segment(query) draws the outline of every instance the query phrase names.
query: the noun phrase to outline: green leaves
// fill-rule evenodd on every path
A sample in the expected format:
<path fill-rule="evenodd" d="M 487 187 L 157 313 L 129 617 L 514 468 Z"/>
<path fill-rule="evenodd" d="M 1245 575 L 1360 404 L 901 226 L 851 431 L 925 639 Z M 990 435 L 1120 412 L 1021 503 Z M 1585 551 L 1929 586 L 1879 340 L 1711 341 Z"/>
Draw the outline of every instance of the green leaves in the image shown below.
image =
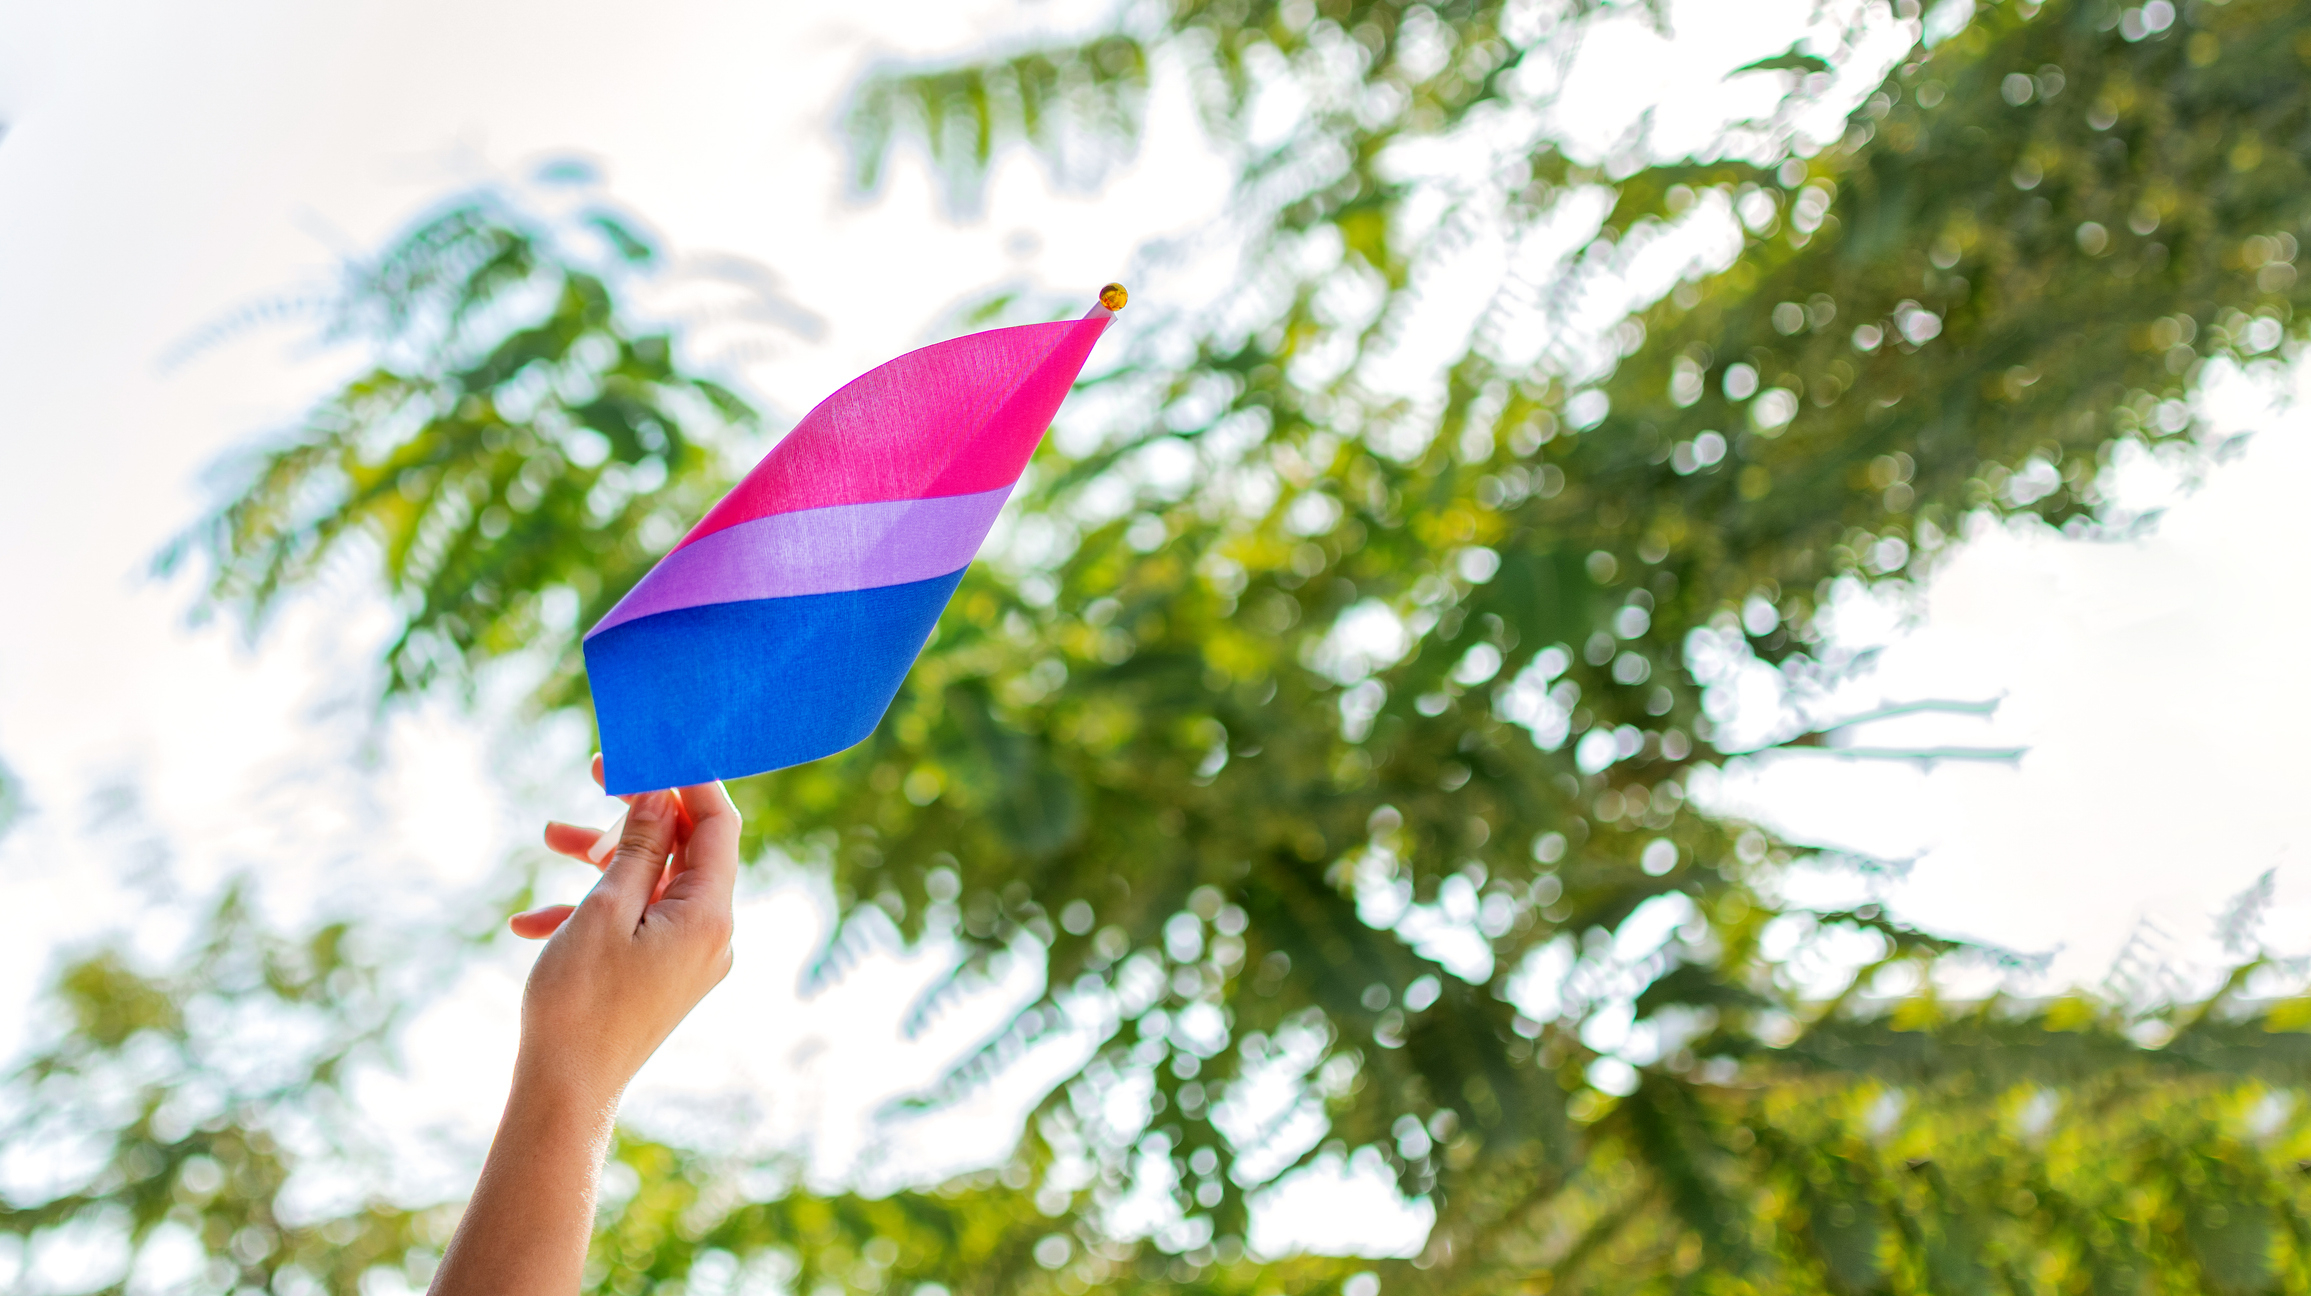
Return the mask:
<path fill-rule="evenodd" d="M 2195 64 L 2185 41 L 2124 42 L 2081 6 L 2032 18 L 2002 6 L 1896 76 L 1865 104 L 1843 146 L 1809 160 L 1784 192 L 1759 176 L 1695 174 L 1659 191 L 1673 207 L 1713 184 L 1744 206 L 1748 250 L 1733 271 L 1645 312 L 1647 346 L 1615 374 L 1602 441 L 1670 460 L 1712 428 L 1731 446 L 1722 464 L 1686 473 L 1653 521 L 1632 523 L 1632 536 L 1700 526 L 1709 557 L 1679 577 L 1772 583 L 1783 591 L 1785 618 L 1809 616 L 1815 583 L 1836 575 L 1903 571 L 1909 554 L 1930 552 L 1965 510 L 2027 511 L 2076 528 L 2094 516 L 2097 474 L 2119 439 L 2158 444 L 2192 435 L 2181 399 L 2207 359 L 2249 363 L 2244 320 L 2288 317 L 2296 290 L 2249 268 L 2232 231 L 2297 226 L 2301 205 L 2265 180 L 2303 162 L 2272 156 L 2249 178 L 2230 162 L 2248 121 L 2303 122 L 2306 106 L 2278 87 L 2300 81 L 2302 61 L 2281 34 L 2295 19 L 2284 5 L 2206 11 L 2221 61 Z M 1648 189 L 1625 185 L 1616 220 Z M 1745 590 L 1720 584 L 1703 602 L 1736 598 Z"/>
<path fill-rule="evenodd" d="M 37 1176 L 19 1176 L 0 1203 L 0 1232 L 35 1244 L 68 1230 L 114 1252 L 125 1261 L 105 1292 L 127 1291 L 130 1267 L 180 1264 L 187 1246 L 210 1263 L 199 1273 L 217 1289 L 278 1283 L 349 1294 L 375 1266 L 400 1270 L 446 1240 L 450 1216 L 389 1201 L 381 1192 L 312 1192 L 331 1176 L 353 1184 L 379 1182 L 376 1153 L 344 1091 L 351 1069 L 383 1060 L 385 1040 L 407 1002 L 424 994 L 422 957 L 389 972 L 350 951 L 342 925 L 292 937 L 264 926 L 237 885 L 204 915 L 188 948 L 170 964 L 149 968 L 115 947 L 91 950 L 60 968 L 48 995 L 62 1017 L 0 1084 L 0 1138 L 14 1153 L 45 1158 Z"/>
<path fill-rule="evenodd" d="M 56 987 L 72 1016 L 74 1033 L 101 1048 L 116 1048 L 138 1032 L 147 1030 L 166 1031 L 179 1027 L 175 1006 L 166 993 L 127 967 L 117 954 L 106 952 L 71 967 Z"/>
<path fill-rule="evenodd" d="M 4 764 L 0 764 L 0 835 L 4 835 L 11 829 L 22 810 L 22 795 L 19 777 Z"/>
<path fill-rule="evenodd" d="M 296 431 L 223 471 L 226 503 L 161 556 L 164 572 L 198 554 L 211 568 L 207 602 L 260 625 L 286 590 L 315 581 L 342 557 L 373 564 L 399 615 L 398 636 L 384 651 L 386 698 L 468 676 L 472 666 L 548 643 L 555 657 L 539 700 L 550 709 L 582 702 L 574 632 L 603 614 L 730 480 L 715 450 L 721 436 L 755 428 L 755 414 L 725 388 L 678 370 L 670 336 L 627 318 L 613 296 L 657 255 L 623 217 L 592 209 L 553 227 L 486 193 L 457 200 L 412 228 L 374 266 L 354 267 L 336 307 L 335 332 L 375 348 L 386 362 L 316 408 Z"/>
<path fill-rule="evenodd" d="M 1414 208 L 1496 214 L 1504 241 L 1560 219 L 1601 171 L 1568 162 L 1531 99 L 1578 50 L 1587 9 L 1185 0 L 1090 42 L 871 78 L 850 113 L 864 187 L 900 138 L 921 142 L 959 205 L 1007 143 L 1036 146 L 1080 179 L 1133 135 L 1151 62 L 1180 59 L 1238 161 L 1247 272 L 1227 313 L 1156 339 L 1107 380 L 1116 427 L 1077 458 L 1047 447 L 1018 503 L 1022 548 L 973 569 L 882 727 L 852 752 L 736 785 L 754 839 L 824 863 L 843 905 L 879 904 L 909 937 L 951 932 L 974 962 L 1041 946 L 1051 992 L 926 1097 L 996 1081 L 1029 1042 L 1079 1030 L 1090 1061 L 1041 1106 L 1007 1175 L 878 1201 L 798 1192 L 740 1201 L 733 1167 L 636 1141 L 621 1150 L 639 1188 L 605 1229 L 597 1287 L 671 1285 L 701 1251 L 787 1258 L 794 1287 L 1325 1290 L 1354 1270 L 1339 1261 L 1244 1258 L 1256 1194 L 1326 1152 L 1368 1147 L 1438 1218 L 1419 1258 L 1378 1263 L 1390 1291 L 2266 1290 L 2305 1264 L 2306 1004 L 2245 998 L 2254 961 L 2205 1004 L 1946 1002 L 1937 976 L 1970 950 L 1863 909 L 1810 914 L 1777 898 L 1793 848 L 1692 806 L 1691 779 L 1719 759 L 1720 669 L 1764 660 L 1793 682 L 1850 672 L 1815 620 L 1835 581 L 1905 581 L 1973 516 L 2035 517 L 2080 532 L 2107 525 L 2099 475 L 2123 445 L 2203 449 L 2185 397 L 2212 364 L 2260 367 L 2296 326 L 2310 111 L 2300 3 L 2197 5 L 2158 35 L 2098 1 L 1998 6 L 1898 67 L 1810 157 L 1623 158 L 1593 239 L 1518 291 L 1562 302 L 1625 271 L 1627 248 L 1715 230 L 1731 261 L 1678 284 L 1611 334 L 1612 364 L 1514 360 L 1483 328 L 1417 397 L 1380 381 L 1441 246 L 1475 226 L 1416 223 Z M 560 653 L 543 708 L 580 706 L 574 640 L 725 483 L 713 440 L 752 415 L 619 304 L 655 254 L 624 224 L 581 257 L 563 231 L 481 198 L 431 218 L 353 281 L 342 322 L 380 361 L 244 470 L 228 503 L 185 543 L 215 562 L 212 601 L 256 619 L 342 554 L 370 563 L 405 618 L 386 660 L 389 697 L 521 652 Z M 93 1050 L 172 1028 L 186 990 L 99 962 L 77 971 Z M 1523 124 L 1487 165 L 1425 179 L 1390 160 Z M 1135 1185 L 1172 1203 L 1163 1244 L 1110 1237 L 1114 1202 Z M 1234 1124 L 1240 1097 L 1280 1076 L 1309 1121 Z M 1305 105 L 1273 138 L 1250 139 L 1246 109 L 1269 87 Z M 1110 1123 L 1108 1097 L 1145 1092 L 1145 1115 Z M 1796 51 L 1750 70 L 1819 71 Z"/>
<path fill-rule="evenodd" d="M 1831 63 L 1818 55 L 1810 54 L 1794 48 L 1781 54 L 1759 59 L 1743 65 L 1733 70 L 1734 74 L 1758 71 L 1789 71 L 1809 73 L 1826 73 L 1831 71 Z"/>
<path fill-rule="evenodd" d="M 1822 915 L 1812 929 L 1865 932 L 1883 948 L 1827 1006 L 1796 1001 L 1756 939 L 1772 918 L 1726 825 L 1683 809 L 1682 771 L 1716 754 L 1685 646 L 1699 632 L 1801 670 L 1817 648 L 1811 616 L 1833 578 L 1899 579 L 1979 510 L 2090 525 L 2100 469 L 2116 440 L 2190 441 L 2176 402 L 2208 356 L 2245 364 L 2253 311 L 2284 318 L 2276 241 L 2210 259 L 2216 225 L 2301 228 L 2301 206 L 2271 207 L 2232 164 L 2241 113 L 2297 123 L 2290 5 L 2225 7 L 2216 43 L 2131 42 L 2079 8 L 1993 10 L 1880 87 L 1836 147 L 1786 168 L 1730 160 L 1661 162 L 1620 183 L 1606 233 L 1692 218 L 1713 190 L 1741 221 L 1736 261 L 1641 312 L 1624 360 L 1578 402 L 1564 377 L 1469 352 L 1453 368 L 1441 408 L 1416 414 L 1362 386 L 1360 368 L 1407 299 L 1411 253 L 1370 217 L 1405 198 L 1362 162 L 1398 141 L 1448 134 L 1500 65 L 1485 7 L 1408 12 L 1350 3 L 1298 27 L 1256 7 L 1216 34 L 1210 6 L 1176 7 L 1168 47 L 1238 94 L 1240 68 L 1296 77 L 1313 104 L 1290 146 L 1313 164 L 1292 192 L 1253 188 L 1269 219 L 1253 261 L 1274 268 L 1310 229 L 1336 231 L 1340 259 L 1258 289 L 1271 313 L 1144 383 L 1150 415 L 1116 444 L 1141 447 L 1175 427 L 1214 492 L 1239 473 L 1274 483 L 1269 506 L 1240 513 L 1143 487 L 1125 507 L 1144 519 L 1084 533 L 1048 607 L 957 604 L 958 619 L 1020 645 L 1005 661 L 933 655 L 919 678 L 986 669 L 996 684 L 1057 660 L 1056 684 L 994 713 L 1021 734 L 1047 734 L 1091 804 L 1085 837 L 1035 862 L 958 824 L 929 839 L 883 836 L 867 803 L 846 811 L 836 874 L 853 894 L 910 890 L 952 856 L 965 894 L 989 897 L 972 937 L 1049 929 L 1061 905 L 1081 901 L 1164 961 L 1159 1013 L 1219 1005 L 1234 1037 L 1261 1036 L 1309 1010 L 1336 1026 L 1366 1082 L 1329 1109 L 1335 1136 L 1388 1147 L 1402 1117 L 1481 1135 L 1463 1161 L 1393 1153 L 1404 1188 L 1439 1200 L 1439 1239 L 1471 1236 L 1501 1166 L 1631 1155 L 1663 1195 L 1595 1188 L 1596 1233 L 1556 1257 L 1615 1253 L 1614 1274 L 1694 1263 L 1832 1291 L 1878 1290 L 1957 1233 L 1901 1232 L 1903 1182 L 1762 1115 L 1748 1124 L 1695 1077 L 1724 1062 L 1752 1079 L 1847 1093 L 1894 1085 L 2089 1085 L 2159 1062 L 2121 1031 L 1870 1007 L 1860 993 L 1888 963 L 1931 965 L 1954 947 L 1869 914 Z M 1521 959 L 1563 936 L 1580 938 L 1561 1016 L 1525 1044 L 1498 998 Z M 1590 1020 L 1620 1011 L 1665 1034 L 1626 1099 L 1591 1087 Z M 1330 112 L 1338 84 L 1314 51 L 1352 33 L 1363 86 L 1404 91 L 1399 115 Z M 1481 933 L 1490 958 L 1465 990 L 1417 935 L 1427 905 Z M 1615 958 L 1609 938 L 1662 895 L 1694 902 L 1697 934 Z M 1223 957 L 1169 937 L 1195 887 L 1248 916 Z M 1216 1147 L 1159 1063 L 1170 1149 Z M 1350 324 L 1313 306 L 1329 284 L 1385 284 L 1381 306 Z M 1113 974 L 1090 940 L 1052 941 L 1053 984 Z M 1405 642 L 1362 667 L 1337 646 L 1350 626 L 1386 626 Z M 1786 1176 L 1793 1250 L 1746 1232 Z M 2150 81 L 2162 85 L 2151 134 L 2130 135 L 2112 106 Z M 1067 519 L 1082 475 L 1054 463 L 1031 506 Z M 1703 1131 L 1731 1119 L 1763 1162 L 1711 1161 Z M 1233 1043 L 1194 1060 L 1197 1094 L 1240 1074 Z M 1413 1013 L 1398 1005 L 1411 984 L 1440 975 L 1453 992 Z M 1503 689 L 1551 652 L 1549 669 L 1506 711 Z M 1107 1065 L 1148 1067 L 1126 1033 L 1103 1052 Z M 1247 450 L 1207 450 L 1221 427 L 1254 430 Z M 2000 1220 L 2042 1244 L 2071 1223 Z M 1345 357 L 1313 377 L 1296 359 L 1322 345 Z M 1755 597 L 1773 614 L 1746 634 L 1736 616 Z M 1538 140 L 1534 173 L 1573 178 Z M 2143 213 L 2122 241 L 2109 234 L 2115 210 Z M 1451 1288 L 1438 1242 L 1424 1283 Z M 1117 544 L 1127 528 L 1161 539 L 1150 549 Z M 795 801 L 768 779 L 765 809 Z M 1760 66 L 1819 71 L 1802 55 Z"/>
<path fill-rule="evenodd" d="M 981 182 L 999 149 L 1020 142 L 1040 152 L 1062 180 L 1089 186 L 1102 176 L 1117 146 L 1127 149 L 1138 137 L 1148 80 L 1147 50 L 1132 37 L 1112 34 L 1067 49 L 1043 50 L 967 66 L 926 70 L 883 69 L 868 75 L 846 114 L 854 161 L 854 183 L 862 192 L 879 188 L 892 140 L 903 136 L 921 142 L 954 210 L 974 210 L 978 206 Z"/>

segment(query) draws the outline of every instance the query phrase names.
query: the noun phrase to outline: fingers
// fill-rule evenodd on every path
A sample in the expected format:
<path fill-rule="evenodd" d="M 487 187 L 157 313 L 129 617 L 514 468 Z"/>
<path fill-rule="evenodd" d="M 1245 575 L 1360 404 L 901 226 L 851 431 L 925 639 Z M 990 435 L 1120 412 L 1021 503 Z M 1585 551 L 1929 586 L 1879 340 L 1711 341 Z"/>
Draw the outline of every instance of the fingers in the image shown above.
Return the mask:
<path fill-rule="evenodd" d="M 545 837 L 547 846 L 557 853 L 593 864 L 596 868 L 602 868 L 623 836 L 625 821 L 623 817 L 607 829 L 598 830 L 551 821 L 547 824 Z M 679 856 L 679 843 L 687 838 L 690 826 L 687 817 L 677 804 L 677 852 Z"/>
<path fill-rule="evenodd" d="M 737 876 L 741 818 L 720 781 L 679 789 L 680 803 L 689 816 L 690 829 L 680 863 L 666 891 L 670 897 L 707 899 L 728 910 Z"/>
<path fill-rule="evenodd" d="M 627 817 L 622 815 L 618 821 L 598 834 L 594 843 L 586 850 L 584 858 L 598 868 L 605 867 L 607 859 L 624 835 Z"/>
<path fill-rule="evenodd" d="M 631 893 L 641 893 L 643 905 L 657 903 L 688 864 L 688 840 L 699 815 L 728 816 L 726 829 L 717 827 L 715 858 L 728 854 L 735 875 L 736 813 L 719 783 L 709 788 L 625 796 L 629 813 L 605 831 L 550 820 L 544 827 L 544 845 L 558 854 L 590 863 L 605 871 L 605 879 L 595 888 L 611 900 L 623 900 Z M 547 939 L 576 911 L 572 905 L 552 905 L 515 915 L 508 923 L 515 934 L 530 939 Z M 604 758 L 597 752 L 591 763 L 591 775 L 598 786 L 604 779 Z M 621 877 L 614 881 L 608 874 L 623 869 Z M 727 852 L 718 844 L 728 837 Z M 727 882 L 721 890 L 727 904 Z"/>
<path fill-rule="evenodd" d="M 604 867 L 623 835 L 624 823 L 622 819 L 608 829 L 594 829 L 549 820 L 545 830 L 545 844 L 555 853 L 588 863 L 599 869 Z M 679 843 L 676 848 L 674 871 L 680 872 L 682 853 Z M 677 842 L 686 836 L 686 826 L 678 828 Z"/>
<path fill-rule="evenodd" d="M 623 835 L 623 820 L 605 830 L 596 830 L 549 820 L 545 830 L 545 845 L 559 854 L 603 867 Z M 590 775 L 598 787 L 604 786 L 605 760 L 601 753 L 594 753 L 590 763 Z M 687 808 L 677 805 L 680 822 L 677 839 L 686 838 L 691 823 Z M 635 798 L 629 794 L 617 798 L 630 806 Z"/>
<path fill-rule="evenodd" d="M 669 855 L 677 841 L 680 819 L 673 793 L 654 792 L 636 795 L 630 806 L 614 853 L 592 895 L 615 905 L 625 916 L 637 916 L 655 893 Z"/>
<path fill-rule="evenodd" d="M 593 755 L 590 766 L 590 774 L 597 787 L 606 790 L 605 775 L 605 759 L 602 753 L 597 752 Z M 619 794 L 618 799 L 629 804 L 634 800 L 634 794 Z"/>
<path fill-rule="evenodd" d="M 601 867 L 618 840 L 618 833 L 549 820 L 544 829 L 544 844 L 554 852 L 572 859 L 582 860 Z"/>
<path fill-rule="evenodd" d="M 662 899 L 677 873 L 684 867 L 685 846 L 678 840 L 669 859 L 659 875 L 648 898 L 647 904 L 655 905 Z"/>
<path fill-rule="evenodd" d="M 573 905 L 551 905 L 514 915 L 509 921 L 509 926 L 514 934 L 526 939 L 541 940 L 550 937 L 576 911 Z"/>

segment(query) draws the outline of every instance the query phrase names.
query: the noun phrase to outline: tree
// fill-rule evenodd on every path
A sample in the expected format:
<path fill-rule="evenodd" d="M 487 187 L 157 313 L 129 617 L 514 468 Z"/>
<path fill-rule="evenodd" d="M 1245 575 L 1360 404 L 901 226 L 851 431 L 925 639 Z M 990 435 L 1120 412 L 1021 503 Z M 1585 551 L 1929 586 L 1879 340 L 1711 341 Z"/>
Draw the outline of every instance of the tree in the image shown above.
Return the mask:
<path fill-rule="evenodd" d="M 698 1247 L 792 1256 L 798 1288 L 1325 1290 L 1357 1266 L 1243 1256 L 1249 1194 L 1328 1147 L 1373 1148 L 1438 1218 L 1420 1257 L 1377 1265 L 1388 1290 L 2301 1290 L 2311 1279 L 2303 1176 L 2306 1004 L 2283 969 L 2252 957 L 2207 1001 L 1945 1002 L 1931 973 L 1946 959 L 1983 956 L 1875 912 L 1806 913 L 1773 899 L 1795 847 L 1686 804 L 1691 772 L 1724 759 L 1707 705 L 1713 668 L 1756 656 L 1796 683 L 1855 669 L 1824 646 L 1815 617 L 1834 581 L 1904 581 L 1974 513 L 2100 526 L 2099 469 L 2127 443 L 2187 452 L 2205 443 L 2184 399 L 2207 364 L 2254 365 L 2293 335 L 2311 127 L 2305 9 L 2292 3 L 1996 5 L 1899 64 L 1817 151 L 1777 117 L 1729 136 L 1722 157 L 1573 159 L 1555 142 L 1545 91 L 1599 15 L 1585 8 L 1176 0 L 1138 26 L 1000 62 L 889 73 L 857 100 L 864 180 L 890 140 L 917 131 L 963 193 L 999 147 L 1128 126 L 1150 61 L 1181 58 L 1199 71 L 1214 135 L 1241 157 L 1248 271 L 1242 296 L 1103 378 L 1114 425 L 1092 453 L 1043 452 L 1021 502 L 1040 545 L 975 566 L 883 727 L 851 753 L 737 786 L 754 832 L 830 869 L 845 906 L 879 905 L 910 934 L 952 928 L 978 952 L 1041 946 L 1053 992 L 947 1082 L 952 1093 L 1057 1031 L 1101 1033 L 1094 1060 L 1044 1102 L 1017 1155 L 1025 1176 L 869 1201 L 794 1194 L 711 1216 L 693 1209 L 713 1165 L 670 1148 L 627 1147 L 644 1187 L 604 1232 L 602 1285 L 625 1291 L 681 1276 Z M 430 593 L 400 650 L 460 673 L 508 656 L 517 641 L 469 631 L 558 596 L 600 526 L 625 555 L 578 599 L 594 607 L 647 560 L 636 516 L 546 512 L 563 461 L 445 442 L 437 472 L 477 484 L 420 516 L 360 506 L 403 445 L 347 391 L 307 435 L 268 455 L 206 540 L 220 601 L 256 614 L 352 536 L 428 535 L 495 507 L 548 558 L 526 568 L 490 557 Z M 1601 349 L 1528 356 L 1481 328 L 1432 402 L 1389 395 L 1366 378 L 1417 294 L 1431 232 L 1416 209 L 1522 232 L 1586 203 L 1603 214 L 1579 251 L 1505 292 L 1551 309 L 1621 282 L 1639 251 L 1713 221 L 1739 248 L 1634 309 Z M 555 357 L 497 367 L 526 278 L 423 273 L 428 316 L 471 323 L 402 384 L 436 409 L 490 411 L 508 446 L 552 443 L 502 391 L 555 382 Z M 1149 1243 L 1108 1236 L 1104 1210 L 1129 1182 L 1169 1189 L 1181 1218 Z M 1290 82 L 1310 105 L 1283 141 L 1257 150 L 1236 129 L 1259 88 Z M 1484 135 L 1501 166 L 1408 175 L 1402 145 Z M 678 511 L 725 480 L 705 459 L 670 459 L 653 508 Z M 1772 61 L 1796 106 L 1844 48 Z M 1258 1077 L 1290 1080 L 1280 1106 L 1254 1106 Z M 1144 1093 L 1147 1118 L 1116 1126 L 1103 1114 Z M 1519 969 L 1554 993 L 1508 1002 Z M 423 230 L 387 261 L 434 256 Z M 396 667 L 388 693 L 431 678 Z"/>

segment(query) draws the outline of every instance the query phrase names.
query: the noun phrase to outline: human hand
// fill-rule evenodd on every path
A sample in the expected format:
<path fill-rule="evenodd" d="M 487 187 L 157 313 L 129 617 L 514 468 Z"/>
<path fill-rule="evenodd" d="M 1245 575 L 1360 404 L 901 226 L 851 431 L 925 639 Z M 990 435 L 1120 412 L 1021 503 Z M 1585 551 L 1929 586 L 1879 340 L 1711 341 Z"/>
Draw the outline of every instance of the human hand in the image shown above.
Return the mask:
<path fill-rule="evenodd" d="M 594 1099 L 613 1098 L 692 1007 L 728 973 L 731 965 L 732 895 L 737 868 L 739 816 L 719 783 L 628 797 L 629 811 L 612 844 L 611 834 L 557 823 L 545 830 L 548 847 L 602 867 L 602 877 L 580 905 L 553 905 L 515 916 L 513 932 L 534 939 L 551 938 L 531 972 L 524 996 L 515 1086 L 542 1084 Z M 601 782 L 601 758 L 595 757 L 594 778 Z"/>
<path fill-rule="evenodd" d="M 624 818 L 607 829 L 596 829 L 550 820 L 544 827 L 544 844 L 556 853 L 606 870 L 625 828 Z M 576 906 L 557 903 L 516 914 L 508 921 L 511 931 L 522 938 L 546 940 L 576 911 Z M 677 846 L 686 844 L 692 825 L 687 809 L 676 801 L 681 817 L 676 833 Z M 591 760 L 590 773 L 598 788 L 605 783 L 605 758 L 597 752 Z M 662 873 L 650 901 L 658 902 L 671 872 Z M 616 798 L 630 808 L 637 796 L 629 794 Z"/>
<path fill-rule="evenodd" d="M 728 971 L 740 819 L 720 783 L 631 797 L 623 826 L 609 834 L 558 823 L 547 826 L 548 846 L 603 868 L 602 877 L 581 904 L 548 906 L 513 918 L 515 933 L 549 940 L 527 980 L 513 1087 L 479 1181 L 431 1285 L 436 1296 L 553 1296 L 580 1288 L 600 1173 L 622 1088 L 679 1021 Z M 595 757 L 594 779 L 603 781 L 601 758 Z"/>

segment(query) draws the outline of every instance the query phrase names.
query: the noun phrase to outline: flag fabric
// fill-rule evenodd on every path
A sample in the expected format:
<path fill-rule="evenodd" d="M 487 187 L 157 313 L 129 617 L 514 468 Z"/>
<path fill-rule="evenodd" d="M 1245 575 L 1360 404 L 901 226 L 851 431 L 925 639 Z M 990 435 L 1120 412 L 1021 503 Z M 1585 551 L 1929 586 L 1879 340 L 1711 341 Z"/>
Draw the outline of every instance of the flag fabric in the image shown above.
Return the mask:
<path fill-rule="evenodd" d="M 878 723 L 1121 299 L 1113 285 L 1083 319 L 978 332 L 908 353 L 856 379 L 815 407 L 585 637 L 583 647 L 603 745 L 606 790 L 624 794 L 743 776 L 814 760 L 862 741 Z"/>

